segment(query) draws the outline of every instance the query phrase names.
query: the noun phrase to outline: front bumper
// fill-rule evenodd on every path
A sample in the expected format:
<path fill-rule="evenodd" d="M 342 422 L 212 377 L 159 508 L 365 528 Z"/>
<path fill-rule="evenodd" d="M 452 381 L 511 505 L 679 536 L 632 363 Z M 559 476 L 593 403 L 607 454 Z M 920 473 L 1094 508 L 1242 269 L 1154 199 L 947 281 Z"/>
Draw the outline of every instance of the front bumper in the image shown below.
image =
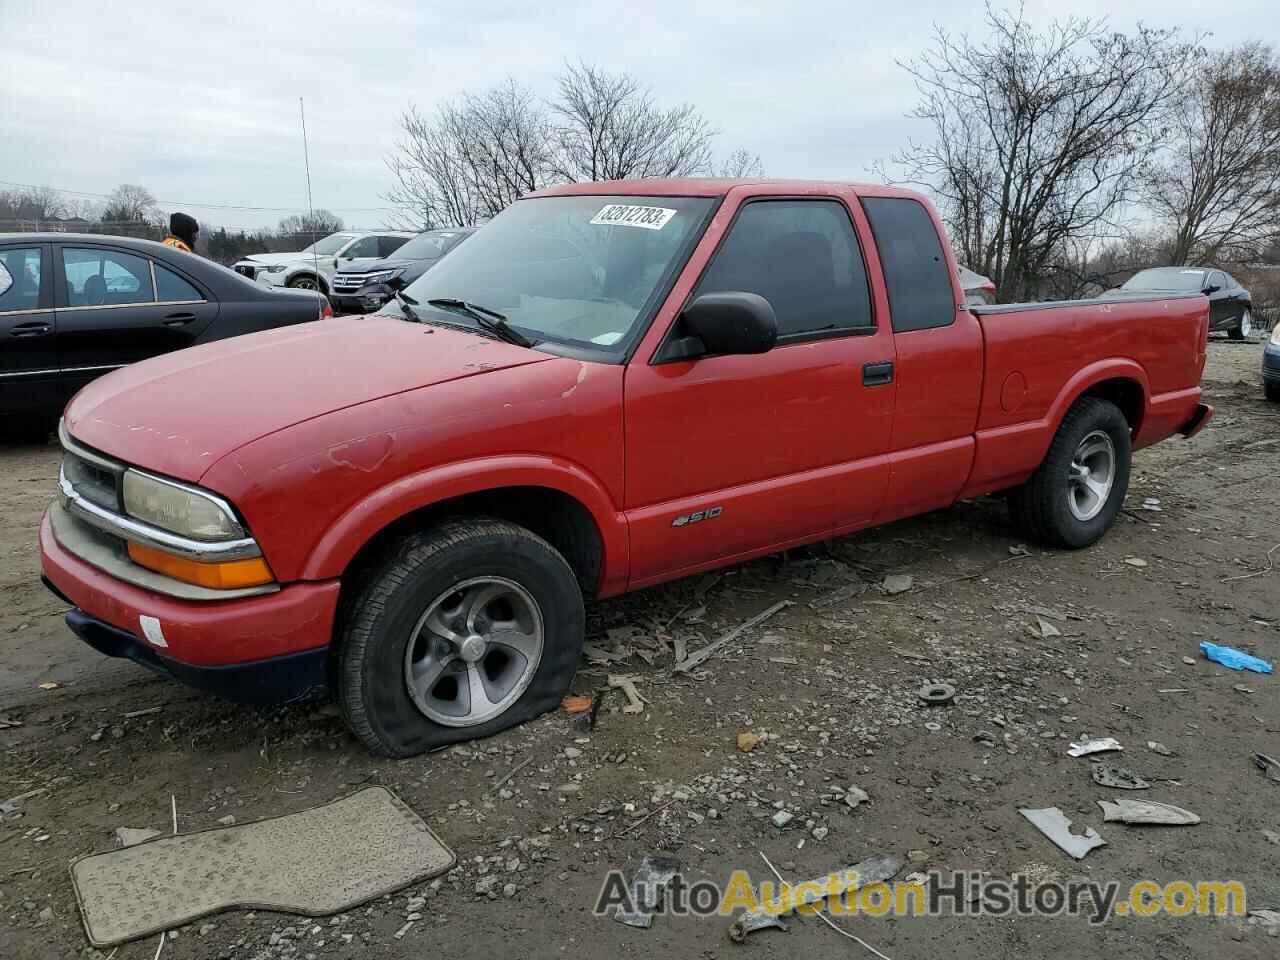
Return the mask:
<path fill-rule="evenodd" d="M 119 636 L 105 646 L 122 652 L 111 653 L 155 666 L 157 662 L 170 674 L 186 680 L 193 670 L 231 667 L 250 672 L 274 669 L 267 661 L 308 653 L 322 660 L 331 641 L 340 584 L 338 580 L 291 584 L 273 593 L 225 600 L 192 600 L 167 596 L 113 577 L 67 550 L 54 535 L 48 513 L 40 527 L 41 564 L 45 580 L 58 595 L 77 608 L 83 617 L 132 639 L 131 645 Z M 72 629 L 98 649 L 104 649 L 73 624 Z M 311 680 L 300 675 L 298 684 L 309 687 Z M 85 628 L 96 637 L 103 638 L 102 630 Z"/>
<path fill-rule="evenodd" d="M 1276 345 L 1268 341 L 1264 349 L 1262 367 L 1262 376 L 1264 381 L 1269 384 L 1280 384 L 1280 345 Z"/>
<path fill-rule="evenodd" d="M 354 290 L 340 289 L 336 282 L 331 284 L 330 301 L 337 307 L 348 309 L 376 310 L 392 298 L 393 292 L 385 283 L 368 283 Z"/>
<path fill-rule="evenodd" d="M 90 616 L 78 608 L 69 612 L 65 618 L 70 629 L 86 643 L 105 656 L 129 659 L 145 667 L 168 676 L 194 688 L 204 690 L 236 702 L 252 704 L 278 704 L 318 698 L 327 690 L 328 651 L 326 647 L 246 663 L 221 666 L 198 666 L 161 656 L 142 638 Z"/>

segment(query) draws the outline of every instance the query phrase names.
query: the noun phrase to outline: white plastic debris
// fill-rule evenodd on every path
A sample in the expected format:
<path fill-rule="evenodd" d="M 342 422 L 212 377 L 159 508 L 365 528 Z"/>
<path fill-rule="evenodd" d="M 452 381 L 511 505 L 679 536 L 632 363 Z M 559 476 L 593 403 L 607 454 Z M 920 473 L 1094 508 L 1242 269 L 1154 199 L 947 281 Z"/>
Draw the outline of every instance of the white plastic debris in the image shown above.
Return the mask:
<path fill-rule="evenodd" d="M 1067 752 L 1069 756 L 1076 757 L 1111 751 L 1122 751 L 1123 747 L 1114 737 L 1089 739 L 1078 743 L 1072 742 Z"/>
<path fill-rule="evenodd" d="M 1077 860 L 1082 859 L 1091 850 L 1107 844 L 1093 828 L 1087 828 L 1083 835 L 1078 835 L 1071 832 L 1072 821 L 1067 818 L 1058 807 L 1039 809 L 1020 809 L 1019 812 L 1065 853 Z"/>

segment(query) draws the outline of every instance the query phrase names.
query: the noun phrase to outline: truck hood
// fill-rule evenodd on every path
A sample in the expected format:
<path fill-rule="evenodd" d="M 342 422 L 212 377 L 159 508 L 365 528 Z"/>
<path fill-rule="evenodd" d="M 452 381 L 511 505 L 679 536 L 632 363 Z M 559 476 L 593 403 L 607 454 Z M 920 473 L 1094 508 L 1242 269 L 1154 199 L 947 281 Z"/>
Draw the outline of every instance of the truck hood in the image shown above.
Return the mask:
<path fill-rule="evenodd" d="M 548 355 L 459 330 L 419 325 L 383 315 L 312 322 L 220 341 L 158 357 L 118 370 L 89 384 L 68 404 L 64 425 L 77 441 L 125 462 L 194 483 L 220 458 L 259 437 L 337 410 L 398 393 L 550 359 Z"/>

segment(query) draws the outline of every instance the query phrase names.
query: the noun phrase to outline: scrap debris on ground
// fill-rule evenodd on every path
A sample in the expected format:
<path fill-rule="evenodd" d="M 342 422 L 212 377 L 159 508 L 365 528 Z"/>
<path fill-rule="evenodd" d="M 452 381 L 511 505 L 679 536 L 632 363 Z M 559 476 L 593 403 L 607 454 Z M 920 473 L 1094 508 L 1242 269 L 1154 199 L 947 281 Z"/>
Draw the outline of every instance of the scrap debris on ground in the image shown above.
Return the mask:
<path fill-rule="evenodd" d="M 1023 954 L 1109 957 L 1270 955 L 1280 931 L 1267 912 L 1280 909 L 1279 710 L 1275 674 L 1231 672 L 1198 652 L 1203 641 L 1274 663 L 1280 648 L 1279 571 L 1266 568 L 1280 519 L 1273 488 L 1280 461 L 1280 410 L 1260 400 L 1258 347 L 1211 342 L 1206 387 L 1218 415 L 1195 441 L 1160 445 L 1136 454 L 1126 511 L 1102 543 L 1081 552 L 1048 551 L 1019 538 L 999 500 L 984 500 L 588 607 L 588 649 L 564 708 L 500 735 L 401 762 L 364 754 L 326 704 L 257 709 L 221 702 L 92 652 L 65 629 L 65 607 L 39 584 L 34 540 L 59 470 L 56 446 L 0 449 L 0 550 L 0 719 L 0 891 L 0 941 L 14 958 L 108 957 L 88 947 L 66 864 L 95 851 L 138 852 L 169 837 L 114 851 L 117 827 L 169 832 L 175 807 L 187 834 L 295 814 L 375 784 L 397 794 L 459 857 L 444 873 L 327 917 L 237 909 L 180 923 L 165 933 L 164 960 L 299 960 L 358 955 L 410 959 L 441 949 L 476 960 L 492 955 L 495 934 L 510 954 L 543 955 L 549 943 L 573 952 L 706 954 L 753 950 L 832 954 L 836 930 L 898 960 L 946 951 L 961 960 Z M 1224 922 L 1161 918 L 1089 928 L 1085 919 L 790 919 L 736 947 L 724 941 L 727 921 L 657 915 L 647 930 L 591 914 L 607 870 L 639 864 L 645 856 L 679 858 L 686 878 L 724 881 L 738 868 L 767 879 L 752 851 L 761 850 L 788 877 L 810 877 L 876 850 L 902 851 L 914 881 L 933 868 L 1052 879 L 1238 879 L 1247 885 L 1252 917 Z M 1017 811 L 1055 807 L 1074 829 L 1102 828 L 1108 843 L 1077 864 Z M 1150 786 L 1135 793 L 1094 782 L 1094 767 L 1112 761 Z M 1103 734 L 1128 749 L 1073 759 L 1068 746 Z M 955 696 L 941 707 L 919 699 L 924 685 L 949 684 Z M 116 960 L 152 957 L 154 942 L 122 946 Z M 629 677 L 643 709 L 624 715 L 632 700 L 608 678 Z M 682 672 L 672 668 L 728 636 L 705 660 Z M 907 590 L 890 593 L 891 576 L 911 577 Z"/>

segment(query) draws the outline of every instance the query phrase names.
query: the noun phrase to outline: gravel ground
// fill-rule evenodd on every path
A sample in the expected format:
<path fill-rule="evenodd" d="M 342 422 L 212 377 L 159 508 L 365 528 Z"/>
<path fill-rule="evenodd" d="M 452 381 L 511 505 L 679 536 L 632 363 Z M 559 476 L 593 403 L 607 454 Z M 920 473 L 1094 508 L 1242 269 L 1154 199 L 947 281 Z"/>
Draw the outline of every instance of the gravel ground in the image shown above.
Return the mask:
<path fill-rule="evenodd" d="M 233 911 L 183 927 L 163 945 L 163 957 L 346 957 L 644 955 L 873 955 L 810 918 L 730 944 L 725 919 L 661 916 L 645 931 L 591 914 L 607 869 L 634 869 L 647 853 L 679 857 L 687 880 L 725 880 L 738 867 L 766 880 L 758 851 L 796 880 L 884 853 L 902 857 L 907 869 L 980 870 L 992 876 L 1106 880 L 1238 879 L 1248 886 L 1250 908 L 1280 909 L 1280 789 L 1251 764 L 1254 751 L 1280 755 L 1280 707 L 1274 677 L 1230 672 L 1197 656 L 1201 639 L 1237 646 L 1273 660 L 1280 654 L 1280 572 L 1267 572 L 1266 552 L 1280 540 L 1280 408 L 1261 400 L 1260 345 L 1213 342 L 1204 383 L 1218 417 L 1195 441 L 1171 441 L 1137 455 L 1125 514 L 1099 546 L 1072 554 L 1027 548 L 1010 528 L 1002 502 L 986 500 L 590 607 L 589 641 L 636 652 L 624 662 L 582 664 L 574 690 L 591 694 L 612 671 L 633 674 L 648 707 L 627 715 L 612 698 L 591 730 L 583 718 L 554 714 L 489 740 L 398 763 L 371 758 L 347 735 L 329 704 L 259 710 L 222 703 L 89 651 L 62 624 L 63 606 L 39 584 L 35 531 L 57 472 L 55 447 L 0 449 L 0 591 L 0 714 L 23 724 L 0 729 L 0 799 L 43 788 L 0 831 L 0 955 L 13 958 L 106 957 L 87 946 L 66 865 L 79 855 L 110 849 L 117 826 L 168 830 L 173 799 L 183 831 L 297 811 L 383 783 L 421 815 L 459 857 L 453 872 L 331 919 Z M 1277 957 L 1280 941 L 1260 925 L 1218 918 L 1121 918 L 1093 928 L 1083 918 L 863 917 L 837 921 L 894 960 L 933 957 Z M 1115 792 L 1092 783 L 1088 760 L 1067 757 L 1068 743 L 1085 736 L 1116 736 L 1127 748 L 1118 758 L 1153 784 L 1143 796 L 1195 810 L 1204 822 L 1184 829 L 1103 824 L 1095 800 Z M 1065 857 L 1016 812 L 1055 805 L 1076 822 L 1097 827 L 1109 843 L 1078 862 Z M 689 676 L 672 675 L 670 647 L 680 638 L 692 649 L 783 599 L 793 602 Z M 956 686 L 950 706 L 925 707 L 915 692 L 931 679 Z M 117 960 L 154 956 L 159 937 L 121 946 Z M 911 575 L 911 589 L 890 595 L 879 586 L 889 574 Z M 736 746 L 744 731 L 762 738 L 750 753 Z"/>

